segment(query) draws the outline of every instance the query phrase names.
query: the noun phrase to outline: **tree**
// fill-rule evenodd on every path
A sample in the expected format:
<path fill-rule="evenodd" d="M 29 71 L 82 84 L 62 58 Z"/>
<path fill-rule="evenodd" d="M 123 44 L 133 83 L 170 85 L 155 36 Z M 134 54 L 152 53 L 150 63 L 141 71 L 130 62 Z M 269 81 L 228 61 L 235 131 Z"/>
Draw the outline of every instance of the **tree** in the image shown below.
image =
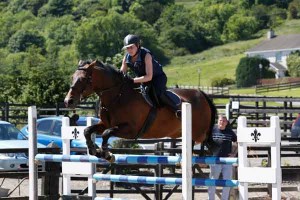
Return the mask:
<path fill-rule="evenodd" d="M 14 53 L 19 52 L 26 51 L 27 48 L 33 46 L 35 46 L 42 49 L 42 50 L 46 49 L 44 48 L 45 40 L 43 36 L 42 36 L 36 31 L 19 30 L 9 39 L 8 46 L 9 50 Z"/>
<path fill-rule="evenodd" d="M 47 0 L 11 0 L 8 6 L 8 10 L 12 11 L 13 13 L 17 13 L 22 11 L 24 10 L 28 10 L 37 17 L 38 11 L 46 2 L 47 4 Z"/>
<path fill-rule="evenodd" d="M 291 53 L 287 59 L 288 70 L 290 75 L 290 76 L 295 77 L 300 77 L 300 52 L 298 51 Z"/>
<path fill-rule="evenodd" d="M 241 58 L 239 63 L 236 69 L 236 83 L 238 88 L 243 87 L 249 87 L 257 84 L 257 80 L 260 78 L 263 78 L 266 73 L 267 75 L 267 70 L 269 66 L 269 62 L 267 59 L 258 57 L 243 57 L 245 58 Z M 262 67 L 261 71 L 260 72 L 259 66 L 261 63 Z"/>
<path fill-rule="evenodd" d="M 165 0 L 147 1 L 143 0 L 137 0 L 139 1 L 135 1 L 130 7 L 129 11 L 135 16 L 142 21 L 145 21 L 152 25 L 160 18 L 160 16 L 166 5 L 169 5 L 174 4 L 174 0 L 170 1 L 172 0 L 167 1 Z"/>
<path fill-rule="evenodd" d="M 72 1 L 74 2 L 73 12 L 74 20 L 77 21 L 81 20 L 83 17 L 88 18 L 93 18 L 103 16 L 105 16 L 110 8 L 112 8 L 112 1 L 110 0 L 84 0 L 82 1 L 83 0 L 76 2 Z"/>
<path fill-rule="evenodd" d="M 225 26 L 225 28 L 222 36 L 224 41 L 232 41 L 243 40 L 251 38 L 252 34 L 254 34 L 257 30 L 258 26 L 258 22 L 257 21 L 254 17 L 250 16 L 246 16 L 245 14 L 241 13 L 237 13 L 230 17 Z"/>
<path fill-rule="evenodd" d="M 6 72 L 4 73 L 0 73 L 1 82 L 0 84 L 0 88 L 4 90 L 0 92 L 0 100 L 4 101 L 15 102 L 19 102 L 22 91 L 23 86 L 27 83 L 27 81 L 26 77 L 23 77 L 23 71 L 24 67 L 23 62 L 27 54 L 28 53 L 22 52 L 18 53 L 11 54 L 7 53 L 4 53 L 5 57 L 1 57 L 1 71 Z"/>
<path fill-rule="evenodd" d="M 1 88 L 0 101 L 4 101 L 33 104 L 35 105 L 52 104 L 63 100 L 69 87 L 69 76 L 64 68 L 60 68 L 56 63 L 51 60 L 51 62 L 43 55 L 41 54 L 41 50 L 35 47 L 29 47 L 26 52 L 21 52 L 7 55 L 5 58 L 1 59 L 2 69 L 3 67 L 6 73 L 0 73 L 1 82 L 0 84 Z"/>
<path fill-rule="evenodd" d="M 290 19 L 295 19 L 299 18 L 300 14 L 299 15 L 300 9 L 300 0 L 294 0 L 289 4 L 288 9 L 288 15 Z"/>
<path fill-rule="evenodd" d="M 229 18 L 235 13 L 237 12 L 237 6 L 233 4 L 223 3 L 215 3 L 208 1 L 204 1 L 192 9 L 192 16 L 195 26 L 197 29 L 202 31 L 205 38 L 209 43 L 211 46 L 216 45 L 222 44 L 223 42 L 221 38 L 222 32 L 223 34 L 224 27 Z"/>
<path fill-rule="evenodd" d="M 251 9 L 252 15 L 255 17 L 259 24 L 259 28 L 263 29 L 264 28 L 269 28 L 268 26 L 270 18 L 269 14 L 268 13 L 268 7 L 264 5 L 260 4 L 256 5 L 253 5 Z"/>
<path fill-rule="evenodd" d="M 197 52 L 206 48 L 206 41 L 203 35 L 202 29 L 197 28 L 194 23 L 194 19 L 192 18 L 188 9 L 181 5 L 176 5 L 176 4 L 168 7 L 164 10 L 159 20 L 156 22 L 155 27 L 159 34 L 159 40 L 162 45 L 165 49 L 169 51 L 168 55 L 169 54 L 174 55 L 181 55 L 189 53 L 193 53 Z"/>
<path fill-rule="evenodd" d="M 59 18 L 55 18 L 49 23 L 45 29 L 46 29 L 47 35 L 49 39 L 54 40 L 57 45 L 66 45 L 71 44 L 74 38 L 76 32 L 77 24 L 72 20 L 72 16 L 68 15 L 66 15 L 64 16 Z"/>
<path fill-rule="evenodd" d="M 120 52 L 123 45 L 123 39 L 128 33 L 140 35 L 144 44 L 150 44 L 150 47 L 158 46 L 157 40 L 155 38 L 155 34 L 154 30 L 150 26 L 150 25 L 135 18 L 132 15 L 128 14 L 121 15 L 115 12 L 110 12 L 107 16 L 100 18 L 84 22 L 78 29 L 77 33 L 74 40 L 76 49 L 78 52 L 81 59 L 99 58 L 104 60 L 108 57 L 111 57 Z"/>
<path fill-rule="evenodd" d="M 269 9 L 268 13 L 270 17 L 269 23 L 269 27 L 273 28 L 283 23 L 287 18 L 287 13 L 285 9 L 279 8 L 275 6 L 271 6 L 267 8 Z"/>
<path fill-rule="evenodd" d="M 48 3 L 43 6 L 39 11 L 38 16 L 43 17 L 50 15 L 53 16 L 62 16 L 67 14 L 71 14 L 72 8 L 73 5 L 72 0 L 49 0 Z"/>
<path fill-rule="evenodd" d="M 13 34 L 17 31 L 27 22 L 31 22 L 35 21 L 35 18 L 32 13 L 31 13 L 27 11 L 23 11 L 16 14 L 10 13 L 12 12 L 7 12 L 0 15 L 0 48 L 3 48 L 7 46 L 9 39 Z"/>

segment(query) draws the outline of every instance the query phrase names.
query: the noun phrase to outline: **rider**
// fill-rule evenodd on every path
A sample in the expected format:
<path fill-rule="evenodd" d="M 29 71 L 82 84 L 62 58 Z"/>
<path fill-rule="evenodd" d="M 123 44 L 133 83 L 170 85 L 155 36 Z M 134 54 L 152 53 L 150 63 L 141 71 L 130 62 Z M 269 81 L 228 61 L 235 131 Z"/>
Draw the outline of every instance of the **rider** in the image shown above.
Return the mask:
<path fill-rule="evenodd" d="M 123 73 L 127 73 L 128 66 L 133 72 L 137 76 L 133 79 L 134 83 L 141 83 L 145 85 L 152 84 L 155 90 L 155 92 L 161 102 L 167 105 L 174 111 L 177 118 L 181 118 L 181 111 L 167 94 L 166 89 L 167 78 L 165 73 L 163 72 L 162 65 L 155 60 L 149 50 L 141 46 L 140 38 L 136 35 L 128 34 L 124 39 L 124 46 L 122 49 L 128 50 L 123 59 L 121 69 L 120 69 Z"/>

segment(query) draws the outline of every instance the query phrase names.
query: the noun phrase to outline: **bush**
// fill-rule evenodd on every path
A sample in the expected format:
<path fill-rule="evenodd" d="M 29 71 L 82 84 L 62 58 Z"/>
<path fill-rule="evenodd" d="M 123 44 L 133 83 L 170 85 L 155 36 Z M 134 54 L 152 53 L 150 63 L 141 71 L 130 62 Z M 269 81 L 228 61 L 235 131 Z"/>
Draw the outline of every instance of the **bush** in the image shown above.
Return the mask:
<path fill-rule="evenodd" d="M 214 87 L 222 87 L 230 85 L 235 84 L 235 81 L 231 79 L 227 78 L 217 77 L 218 78 L 214 78 L 211 83 L 211 86 Z"/>
<path fill-rule="evenodd" d="M 257 82 L 259 78 L 263 78 L 269 73 L 267 69 L 269 68 L 269 62 L 267 59 L 259 57 L 243 57 L 245 58 L 241 58 L 239 63 L 236 69 L 236 83 L 238 88 L 243 87 L 249 87 L 257 84 Z M 262 69 L 260 71 L 259 67 L 260 63 L 262 65 Z"/>
<path fill-rule="evenodd" d="M 131 148 L 135 149 L 139 148 L 139 146 L 137 142 L 127 143 L 129 142 L 124 142 L 124 139 L 121 139 L 113 141 L 112 146 L 114 148 Z"/>
<path fill-rule="evenodd" d="M 287 57 L 288 73 L 289 73 L 291 77 L 300 77 L 300 55 L 299 51 L 296 51 L 289 55 L 288 59 Z"/>

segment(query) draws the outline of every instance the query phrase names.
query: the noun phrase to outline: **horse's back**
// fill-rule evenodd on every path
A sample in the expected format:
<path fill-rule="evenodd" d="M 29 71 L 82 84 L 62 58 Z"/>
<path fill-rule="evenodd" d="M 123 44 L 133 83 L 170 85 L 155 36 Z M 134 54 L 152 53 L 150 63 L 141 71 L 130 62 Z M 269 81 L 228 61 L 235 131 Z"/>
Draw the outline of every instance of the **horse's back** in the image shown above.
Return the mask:
<path fill-rule="evenodd" d="M 197 142 L 201 142 L 205 140 L 207 136 L 207 135 L 211 134 L 211 129 L 214 123 L 215 114 L 216 111 L 214 105 L 206 94 L 200 90 L 194 89 L 184 89 L 176 88 L 171 91 L 175 93 L 181 97 L 182 102 L 186 102 L 191 103 L 192 107 L 192 124 L 193 140 Z"/>
<path fill-rule="evenodd" d="M 193 108 L 196 108 L 201 106 L 201 104 L 205 103 L 206 105 L 206 98 L 200 90 L 194 89 L 184 89 L 176 88 L 171 90 L 173 92 L 179 96 L 181 98 L 182 102 L 186 102 L 191 103 Z"/>

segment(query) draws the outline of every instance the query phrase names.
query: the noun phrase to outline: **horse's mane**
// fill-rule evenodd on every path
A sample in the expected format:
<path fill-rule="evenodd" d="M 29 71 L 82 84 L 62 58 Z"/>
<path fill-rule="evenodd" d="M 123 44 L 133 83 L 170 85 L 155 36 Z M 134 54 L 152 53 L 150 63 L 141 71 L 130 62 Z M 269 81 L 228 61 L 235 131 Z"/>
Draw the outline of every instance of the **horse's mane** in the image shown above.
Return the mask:
<path fill-rule="evenodd" d="M 106 71 L 109 75 L 113 76 L 114 79 L 117 79 L 124 82 L 131 82 L 129 81 L 132 78 L 125 74 L 113 65 L 108 63 L 103 63 L 102 61 L 96 60 L 95 61 L 95 68 L 97 69 Z M 90 62 L 86 64 L 91 64 L 91 62 L 87 61 L 85 62 Z"/>

